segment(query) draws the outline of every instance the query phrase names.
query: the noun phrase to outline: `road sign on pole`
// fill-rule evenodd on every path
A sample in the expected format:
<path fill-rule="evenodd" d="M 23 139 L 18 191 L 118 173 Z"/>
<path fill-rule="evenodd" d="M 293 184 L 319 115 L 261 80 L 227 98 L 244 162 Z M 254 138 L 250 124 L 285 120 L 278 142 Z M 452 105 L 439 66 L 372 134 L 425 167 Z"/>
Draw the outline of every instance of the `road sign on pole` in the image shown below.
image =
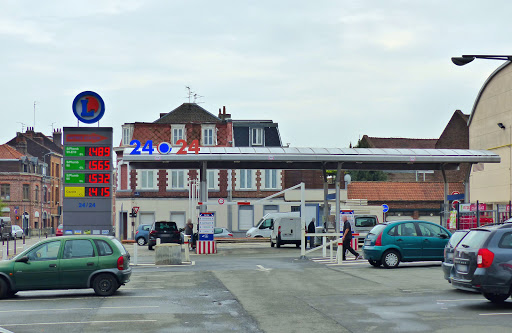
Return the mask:
<path fill-rule="evenodd" d="M 384 213 L 387 213 L 389 210 L 389 206 L 386 204 L 382 204 L 382 208 Z"/>

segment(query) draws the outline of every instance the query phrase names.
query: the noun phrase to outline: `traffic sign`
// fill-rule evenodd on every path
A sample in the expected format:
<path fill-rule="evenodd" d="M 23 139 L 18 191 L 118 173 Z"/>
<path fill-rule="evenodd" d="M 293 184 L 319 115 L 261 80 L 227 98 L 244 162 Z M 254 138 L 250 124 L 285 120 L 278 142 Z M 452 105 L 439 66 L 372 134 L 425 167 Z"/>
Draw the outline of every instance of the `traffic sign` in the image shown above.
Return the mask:
<path fill-rule="evenodd" d="M 141 207 L 133 207 L 132 209 L 135 213 L 139 213 L 138 212 L 140 208 Z"/>
<path fill-rule="evenodd" d="M 457 209 L 457 204 L 459 204 L 459 201 L 458 200 L 454 200 L 452 203 L 452 207 L 454 210 Z"/>
<path fill-rule="evenodd" d="M 389 210 L 389 206 L 386 204 L 382 204 L 383 213 L 387 213 Z"/>
<path fill-rule="evenodd" d="M 224 204 L 225 200 L 223 198 L 219 198 L 218 201 L 218 202 L 220 205 Z"/>

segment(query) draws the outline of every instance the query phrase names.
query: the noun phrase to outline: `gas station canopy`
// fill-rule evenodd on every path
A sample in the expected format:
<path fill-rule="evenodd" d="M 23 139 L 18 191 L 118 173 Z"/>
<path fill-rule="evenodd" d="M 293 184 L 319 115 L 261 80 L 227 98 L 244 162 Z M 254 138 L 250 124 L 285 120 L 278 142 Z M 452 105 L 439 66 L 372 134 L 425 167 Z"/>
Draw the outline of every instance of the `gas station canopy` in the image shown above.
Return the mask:
<path fill-rule="evenodd" d="M 123 160 L 130 163 L 131 168 L 136 169 L 200 169 L 205 161 L 208 169 L 291 169 L 314 170 L 324 169 L 331 170 L 337 169 L 340 164 L 344 170 L 456 170 L 461 163 L 500 163 L 500 156 L 486 150 L 444 149 L 386 149 L 364 148 L 312 148 L 268 147 L 200 147 L 199 153 L 177 154 L 174 149 L 168 154 L 164 154 L 143 152 L 139 155 L 130 155 L 134 148 L 125 148 L 123 154 Z"/>

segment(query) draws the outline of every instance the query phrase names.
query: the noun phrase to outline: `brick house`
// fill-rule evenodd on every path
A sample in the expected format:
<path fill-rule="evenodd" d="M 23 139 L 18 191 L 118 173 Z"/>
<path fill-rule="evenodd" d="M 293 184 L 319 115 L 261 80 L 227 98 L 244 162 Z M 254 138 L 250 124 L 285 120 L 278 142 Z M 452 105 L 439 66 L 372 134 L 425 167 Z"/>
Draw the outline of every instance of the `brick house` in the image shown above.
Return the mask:
<path fill-rule="evenodd" d="M 233 120 L 224 107 L 216 116 L 195 103 L 185 103 L 168 113 L 163 113 L 152 123 L 129 123 L 122 125 L 123 134 L 120 146 L 115 148 L 117 163 L 117 184 L 115 210 L 118 214 L 119 229 L 124 231 L 123 238 L 132 238 L 137 225 L 150 224 L 157 220 L 175 220 L 181 228 L 188 218 L 195 219 L 196 207 L 189 207 L 189 197 L 194 183 L 199 181 L 199 169 L 184 170 L 167 169 L 161 170 L 131 170 L 129 164 L 122 160 L 132 140 L 137 140 L 143 145 L 151 139 L 154 148 L 162 142 L 169 142 L 175 150 L 183 145 L 182 139 L 189 148 L 196 139 L 200 148 L 211 146 L 222 147 L 277 147 L 282 146 L 277 123 L 268 120 Z M 207 175 L 208 196 L 212 201 L 224 197 L 226 201 L 266 197 L 283 189 L 283 170 L 256 170 L 208 170 Z M 216 211 L 216 225 L 226 227 L 234 231 L 245 231 L 254 225 L 255 219 L 270 211 L 276 211 L 281 209 L 273 205 L 235 207 L 228 205 L 207 207 L 211 211 Z M 138 215 L 134 220 L 128 216 L 133 207 L 140 207 Z M 290 211 L 290 207 L 281 208 Z"/>
<path fill-rule="evenodd" d="M 1 183 L 4 188 L 10 188 L 10 200 L 3 200 L 9 205 L 10 213 L 15 221 L 18 215 L 21 227 L 35 230 L 48 228 L 48 231 L 53 231 L 61 222 L 61 216 L 62 188 L 61 183 L 62 169 L 62 133 L 58 130 L 54 132 L 51 139 L 39 132 L 34 132 L 33 128 L 28 128 L 25 133 L 18 132 L 15 137 L 4 145 L 4 153 L 12 155 L 13 159 L 19 159 L 19 161 L 8 161 L 0 167 L 0 172 L 3 178 Z M 22 189 L 20 193 L 18 188 Z"/>
<path fill-rule="evenodd" d="M 386 182 L 352 182 L 348 187 L 348 199 L 367 199 L 370 205 L 388 204 L 390 209 L 387 215 L 391 218 L 396 219 L 412 217 L 439 222 L 444 198 L 444 183 L 442 171 L 386 171 L 388 179 Z M 433 149 L 469 149 L 469 130 L 467 125 L 468 115 L 463 114 L 460 110 L 456 110 L 447 125 L 438 139 L 388 138 L 369 137 L 365 134 L 361 140 L 362 146 L 370 148 Z M 460 193 L 465 193 L 465 185 L 470 169 L 469 164 L 461 164 L 459 170 L 446 170 L 446 177 L 449 184 L 449 193 L 456 191 Z"/>

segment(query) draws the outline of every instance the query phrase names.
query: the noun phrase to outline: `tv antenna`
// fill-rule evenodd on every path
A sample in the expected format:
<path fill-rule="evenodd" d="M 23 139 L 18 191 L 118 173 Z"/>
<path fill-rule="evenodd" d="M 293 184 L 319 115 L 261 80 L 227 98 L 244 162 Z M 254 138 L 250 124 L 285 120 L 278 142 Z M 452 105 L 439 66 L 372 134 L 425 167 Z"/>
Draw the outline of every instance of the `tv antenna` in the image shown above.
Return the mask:
<path fill-rule="evenodd" d="M 194 103 L 196 103 L 196 100 L 205 96 L 198 95 L 197 93 L 196 93 L 193 94 L 194 98 Z M 201 103 L 203 103 L 202 101 Z"/>
<path fill-rule="evenodd" d="M 188 86 L 186 86 L 186 88 L 188 91 L 188 102 L 190 103 L 193 92 L 192 92 L 190 87 Z"/>
<path fill-rule="evenodd" d="M 52 122 L 51 125 L 48 125 L 52 127 L 52 134 L 54 131 L 54 126 L 53 125 L 57 122 Z"/>
<path fill-rule="evenodd" d="M 22 128 L 21 132 L 22 132 L 23 134 L 24 130 L 26 124 L 22 122 L 16 122 L 20 124 L 21 124 Z"/>
<path fill-rule="evenodd" d="M 34 101 L 34 118 L 33 116 L 34 120 L 34 128 L 33 128 L 35 132 L 35 124 L 36 120 L 35 122 L 36 116 L 36 107 L 37 101 Z"/>

